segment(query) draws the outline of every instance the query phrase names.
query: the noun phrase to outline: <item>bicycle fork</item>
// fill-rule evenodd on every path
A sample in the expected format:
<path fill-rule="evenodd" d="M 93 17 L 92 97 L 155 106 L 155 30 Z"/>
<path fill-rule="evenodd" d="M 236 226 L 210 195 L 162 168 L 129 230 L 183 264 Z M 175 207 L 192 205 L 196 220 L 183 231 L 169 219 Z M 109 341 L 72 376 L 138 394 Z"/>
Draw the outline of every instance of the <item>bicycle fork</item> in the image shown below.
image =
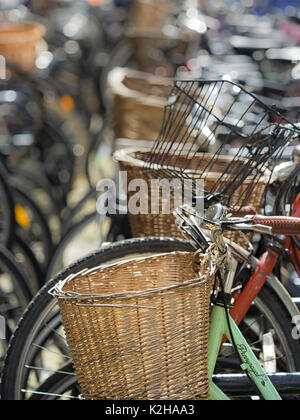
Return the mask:
<path fill-rule="evenodd" d="M 228 309 L 232 294 L 232 288 L 237 265 L 236 261 L 229 253 L 227 272 L 225 276 L 225 283 L 224 288 L 215 299 L 211 319 L 211 323 L 209 339 L 209 356 L 208 361 L 209 367 L 210 389 L 210 394 L 209 399 L 214 400 L 227 400 L 229 399 L 222 390 L 215 385 L 212 380 L 216 365 L 223 337 L 226 336 L 229 341 L 237 352 L 241 362 L 241 368 L 251 379 L 256 386 L 259 392 L 265 400 L 281 400 L 280 396 L 261 366 L 255 355 L 230 314 Z"/>

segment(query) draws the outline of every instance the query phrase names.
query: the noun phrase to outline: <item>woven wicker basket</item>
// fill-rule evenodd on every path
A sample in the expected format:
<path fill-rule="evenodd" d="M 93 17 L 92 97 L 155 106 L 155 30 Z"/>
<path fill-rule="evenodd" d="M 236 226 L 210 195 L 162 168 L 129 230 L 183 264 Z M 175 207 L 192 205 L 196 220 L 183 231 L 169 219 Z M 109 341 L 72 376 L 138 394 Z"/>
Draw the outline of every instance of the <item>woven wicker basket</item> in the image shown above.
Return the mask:
<path fill-rule="evenodd" d="M 147 400 L 168 399 L 207 399 L 209 390 L 208 369 L 208 345 L 210 297 L 215 273 L 211 255 L 203 257 L 201 275 L 195 273 L 193 269 L 193 253 L 175 253 L 139 258 L 84 272 L 60 283 L 52 290 L 52 294 L 58 298 L 68 343 L 81 389 L 86 399 L 142 399 Z"/>
<path fill-rule="evenodd" d="M 149 151 L 133 149 L 118 150 L 114 155 L 115 159 L 118 163 L 121 171 L 127 172 L 127 188 L 132 180 L 141 179 L 147 181 L 149 194 L 148 195 L 148 210 L 156 206 L 152 201 L 152 197 L 155 197 L 155 203 L 159 202 L 160 214 L 152 214 L 150 210 L 147 212 L 151 214 L 131 214 L 129 211 L 129 217 L 133 237 L 146 237 L 150 236 L 161 237 L 169 237 L 182 238 L 183 234 L 175 224 L 175 218 L 173 214 L 175 203 L 174 197 L 171 194 L 170 214 L 163 214 L 164 204 L 169 205 L 170 196 L 162 197 L 162 190 L 157 186 L 153 186 L 151 182 L 155 177 L 152 172 L 151 176 L 145 172 L 145 163 L 150 152 Z M 215 157 L 215 170 L 205 176 L 204 188 L 210 192 L 231 160 L 228 156 Z M 250 194 L 246 205 L 260 210 L 262 206 L 269 177 L 269 171 L 265 176 L 260 179 L 254 191 Z M 229 239 L 243 247 L 247 247 L 247 242 L 244 236 L 237 232 L 231 232 L 225 235 Z M 231 199 L 233 206 L 239 198 L 246 185 L 253 183 L 251 178 L 245 180 L 242 186 L 237 189 Z M 195 161 L 198 165 L 200 155 L 204 165 L 213 158 L 213 154 L 202 154 L 194 156 Z M 178 167 L 180 167 L 180 160 L 184 165 L 186 161 L 185 155 L 180 159 L 177 155 Z M 128 202 L 134 193 L 136 192 L 128 192 Z M 189 166 L 192 170 L 193 164 L 192 160 Z M 241 165 L 244 163 L 241 158 Z M 197 177 L 197 172 L 194 177 Z"/>
<path fill-rule="evenodd" d="M 126 32 L 126 36 L 131 43 L 133 48 L 134 58 L 139 70 L 155 74 L 162 74 L 170 77 L 174 77 L 176 71 L 169 54 L 175 57 L 177 64 L 184 64 L 188 50 L 198 39 L 197 34 L 191 31 L 182 31 L 178 30 L 178 34 L 175 36 L 167 36 L 165 33 L 158 29 L 149 29 L 145 28 L 141 29 L 135 27 L 131 27 Z M 164 55 L 163 51 L 168 51 L 168 56 Z"/>
<path fill-rule="evenodd" d="M 155 77 L 145 73 L 127 69 L 117 68 L 110 72 L 108 82 L 110 91 L 113 97 L 112 122 L 115 138 L 141 139 L 145 140 L 154 141 L 157 137 L 161 129 L 166 102 L 173 85 L 172 81 L 166 78 Z"/>
<path fill-rule="evenodd" d="M 166 22 L 170 13 L 172 12 L 173 8 L 172 3 L 161 0 L 135 0 L 132 5 L 130 15 L 130 24 L 138 29 L 144 30 L 147 29 L 161 28 Z"/>
<path fill-rule="evenodd" d="M 45 33 L 45 29 L 42 25 L 35 23 L 25 23 L 19 24 L 13 23 L 15 24 L 0 24 L 0 55 L 4 56 L 7 60 L 15 63 L 25 70 L 30 71 L 35 67 L 36 51 L 37 43 L 41 40 Z"/>

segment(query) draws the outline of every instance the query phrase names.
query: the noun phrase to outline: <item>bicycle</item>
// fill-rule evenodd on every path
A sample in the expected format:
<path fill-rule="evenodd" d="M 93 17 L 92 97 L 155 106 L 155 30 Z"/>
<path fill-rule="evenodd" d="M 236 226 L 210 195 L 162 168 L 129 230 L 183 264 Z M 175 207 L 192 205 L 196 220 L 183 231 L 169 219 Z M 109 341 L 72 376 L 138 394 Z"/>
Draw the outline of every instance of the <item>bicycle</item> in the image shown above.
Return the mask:
<path fill-rule="evenodd" d="M 209 346 L 209 373 L 212 380 L 224 335 L 228 337 L 241 362 L 241 369 L 248 374 L 257 387 L 259 391 L 265 399 L 276 400 L 281 399 L 250 347 L 229 314 L 229 306 L 231 305 L 233 284 L 237 263 L 235 259 L 237 254 L 241 256 L 234 246 L 228 246 L 223 239 L 222 232 L 228 230 L 237 230 L 262 232 L 271 234 L 273 229 L 274 233 L 289 233 L 292 228 L 294 233 L 299 232 L 300 226 L 299 220 L 291 218 L 266 218 L 262 217 L 226 218 L 226 209 L 218 205 L 213 208 L 210 208 L 204 217 L 186 207 L 177 212 L 177 216 L 180 226 L 186 234 L 192 233 L 191 237 L 195 242 L 195 231 L 202 231 L 197 239 L 203 241 L 204 229 L 207 237 L 212 236 L 212 241 L 216 246 L 213 252 L 211 246 L 208 256 L 212 271 L 214 267 L 217 274 L 214 287 Z M 71 364 L 67 364 L 48 378 L 37 391 L 32 391 L 32 399 L 47 398 L 79 398 L 80 389 L 77 384 Z M 211 381 L 210 386 L 210 399 L 229 399 L 222 390 Z M 298 375 L 286 375 L 286 382 L 280 384 L 280 378 L 276 374 L 271 377 L 278 382 L 279 389 L 287 391 L 288 377 L 291 382 L 299 379 Z M 68 280 L 56 284 L 50 292 L 55 296 L 64 299 L 60 292 L 63 285 L 72 280 L 75 276 L 68 276 Z M 202 263 L 201 258 L 207 262 L 207 255 L 195 253 L 195 261 Z M 133 256 L 125 261 L 139 261 L 142 253 Z M 274 363 L 274 356 L 264 360 L 265 366 L 269 363 Z M 299 392 L 299 381 L 297 386 L 290 387 L 290 392 Z M 243 382 L 245 377 L 239 377 L 232 375 L 231 379 Z M 223 378 L 216 373 L 213 379 L 222 383 Z M 113 261 L 106 261 L 105 266 L 113 267 Z M 115 264 L 122 264 L 122 259 L 117 259 Z M 218 260 L 218 270 L 213 264 Z M 246 393 L 244 385 L 241 393 Z M 88 272 L 86 264 L 84 272 Z M 85 297 L 81 296 L 81 304 Z M 92 299 L 97 299 L 95 293 Z M 258 226 L 256 222 L 263 224 Z M 226 279 L 223 284 L 222 278 Z M 123 243 L 123 253 L 125 248 Z"/>
<path fill-rule="evenodd" d="M 20 324 L 12 341 L 7 357 L 7 361 L 3 377 L 3 398 L 21 399 L 22 397 L 27 398 L 31 395 L 38 394 L 44 378 L 42 374 L 48 371 L 43 359 L 45 355 L 55 347 L 58 360 L 58 375 L 62 371 L 66 360 L 69 360 L 69 356 L 64 354 L 65 344 L 61 339 L 61 322 L 55 302 L 47 293 L 57 279 L 56 278 L 45 286 L 33 301 Z M 265 289 L 269 292 L 264 292 L 272 304 L 272 309 L 266 307 L 266 298 L 263 302 L 258 296 L 255 319 L 259 319 L 259 313 L 263 319 L 267 319 L 267 332 L 270 325 L 276 332 L 278 349 L 283 349 L 281 357 L 283 369 L 292 372 L 297 368 L 299 351 L 295 343 L 291 344 L 290 327 L 290 319 L 299 313 L 282 287 L 272 276 L 271 280 Z M 268 136 L 274 132 L 274 141 L 280 140 L 278 144 L 280 150 L 281 145 L 286 145 L 289 135 L 294 135 L 294 131 L 283 126 L 278 127 L 274 122 L 274 130 L 259 131 L 259 134 Z M 99 252 L 99 257 L 109 260 L 114 259 L 129 252 L 126 243 L 105 248 Z M 145 240 L 134 242 L 131 249 L 136 254 L 140 253 L 139 247 L 143 244 L 144 250 L 149 245 L 148 252 L 153 253 L 152 241 Z M 79 266 L 83 270 L 98 259 L 94 255 L 75 264 L 72 269 L 76 272 Z M 203 91 L 208 96 L 210 92 L 215 92 L 218 86 L 224 87 L 227 82 L 210 82 L 215 89 L 210 89 L 209 82 L 203 82 Z M 255 105 L 256 112 L 262 105 L 250 94 L 251 105 L 242 108 L 243 115 L 246 115 L 246 110 Z M 169 117 L 169 110 L 173 107 L 176 112 L 178 104 L 171 95 L 169 104 L 166 111 L 166 116 Z M 233 84 L 229 85 L 241 94 L 233 96 L 238 104 L 239 96 L 246 95 L 244 90 Z M 251 259 L 251 253 L 245 253 L 245 264 L 256 265 L 258 261 Z M 225 112 L 225 120 L 223 124 L 228 132 L 232 127 L 231 120 Z M 235 191 L 236 185 L 228 185 L 227 194 L 224 199 L 229 203 L 230 191 Z M 237 119 L 235 135 L 242 136 L 240 131 L 241 121 Z M 259 142 L 260 136 L 255 137 L 258 149 L 265 146 L 264 142 Z M 200 108 L 196 107 L 189 108 L 200 118 Z M 169 158 L 169 168 L 164 167 L 164 173 L 172 173 L 171 161 Z M 259 130 L 259 121 L 264 120 L 256 116 L 255 127 Z M 240 172 L 234 182 L 239 183 L 244 174 Z M 262 165 L 269 157 L 265 153 L 262 160 L 257 163 Z M 265 117 L 274 111 L 262 106 L 266 112 Z M 176 251 L 175 241 L 166 242 Z M 198 127 L 196 118 L 191 120 L 192 126 Z M 254 184 L 247 184 L 248 189 L 257 182 L 257 174 L 254 178 Z M 205 122 L 209 120 L 209 114 L 204 112 Z M 270 149 L 275 155 L 278 150 L 272 146 Z M 166 151 L 170 150 L 170 143 L 166 141 Z M 158 147 L 163 150 L 162 144 L 154 146 L 154 152 Z M 227 180 L 226 171 L 221 178 Z M 253 333 L 252 329 L 246 327 L 249 333 Z M 206 112 L 209 101 L 207 97 L 206 104 Z M 56 374 L 50 371 L 49 382 L 51 382 L 51 373 Z M 211 104 L 216 105 L 217 98 Z M 228 109 L 233 109 L 229 102 Z M 248 165 L 248 169 L 252 170 L 252 166 Z M 158 243 L 157 248 L 163 250 Z M 23 354 L 20 359 L 20 350 Z M 168 123 L 163 125 L 168 128 Z M 176 132 L 171 132 L 174 137 Z M 251 143 L 246 143 L 246 148 Z M 246 192 L 242 196 L 248 196 Z M 262 325 L 262 331 L 266 328 Z M 232 362 L 231 367 L 236 364 Z M 70 272 L 66 270 L 64 274 Z M 70 375 L 66 375 L 68 380 Z M 163 140 L 160 136 L 159 141 Z"/>

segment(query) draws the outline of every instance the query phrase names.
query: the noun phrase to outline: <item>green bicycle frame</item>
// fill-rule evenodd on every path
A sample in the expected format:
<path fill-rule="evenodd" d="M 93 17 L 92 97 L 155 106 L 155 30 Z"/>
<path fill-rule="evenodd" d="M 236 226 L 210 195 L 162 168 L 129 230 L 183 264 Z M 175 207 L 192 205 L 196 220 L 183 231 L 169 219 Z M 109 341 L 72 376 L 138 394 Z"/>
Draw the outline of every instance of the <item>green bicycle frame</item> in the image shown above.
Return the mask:
<path fill-rule="evenodd" d="M 220 306 L 214 306 L 212 312 L 209 342 L 209 367 L 210 391 L 209 400 L 229 400 L 222 390 L 213 383 L 212 379 L 221 345 L 224 335 L 226 336 L 231 344 L 236 346 L 242 361 L 241 367 L 243 371 L 247 372 L 261 394 L 265 400 L 281 400 L 280 396 L 267 375 L 264 371 L 256 357 L 238 327 L 228 313 L 228 317 L 226 314 L 227 309 Z"/>

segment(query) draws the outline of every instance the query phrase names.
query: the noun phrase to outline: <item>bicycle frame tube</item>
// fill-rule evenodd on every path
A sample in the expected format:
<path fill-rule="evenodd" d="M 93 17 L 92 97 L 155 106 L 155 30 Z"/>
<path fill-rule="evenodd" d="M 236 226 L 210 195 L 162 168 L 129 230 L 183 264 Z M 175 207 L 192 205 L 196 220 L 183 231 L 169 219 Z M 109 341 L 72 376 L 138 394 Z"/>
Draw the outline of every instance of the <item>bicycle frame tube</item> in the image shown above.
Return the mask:
<path fill-rule="evenodd" d="M 237 325 L 241 322 L 250 308 L 252 304 L 267 281 L 268 276 L 272 273 L 275 266 L 278 260 L 279 255 L 271 249 L 267 249 L 269 250 L 261 257 L 259 265 L 250 279 L 243 291 L 239 297 L 236 301 L 230 313 Z"/>
<path fill-rule="evenodd" d="M 255 290 L 256 287 L 260 288 L 263 285 L 267 283 L 272 289 L 286 308 L 292 319 L 295 316 L 299 315 L 299 311 L 296 306 L 292 301 L 288 293 L 282 284 L 272 273 L 279 256 L 274 251 L 269 249 L 267 252 L 268 255 L 264 254 L 259 261 L 252 256 L 248 262 L 254 267 L 260 267 L 259 270 L 254 272 L 250 283 Z M 235 305 L 241 305 L 241 307 L 236 306 L 232 309 L 231 316 L 237 320 L 238 326 L 239 324 L 238 318 L 242 318 L 238 315 L 238 311 L 242 310 L 247 312 L 247 307 L 249 309 L 258 292 L 254 294 L 254 299 L 250 300 L 246 292 L 241 294 L 237 300 Z M 231 245 L 234 255 L 246 261 L 249 259 L 249 253 L 235 244 Z M 255 277 L 259 273 L 260 279 Z M 242 300 L 237 304 L 238 299 Z M 259 283 L 255 285 L 256 281 Z"/>
<path fill-rule="evenodd" d="M 243 371 L 247 372 L 260 393 L 265 400 L 281 400 L 280 396 L 261 366 L 247 342 L 240 331 L 238 327 L 229 314 L 227 317 L 225 308 L 220 306 L 214 306 L 212 313 L 209 340 L 209 357 L 208 361 L 209 365 L 210 391 L 209 400 L 229 400 L 222 390 L 215 385 L 212 380 L 213 375 L 216 365 L 221 343 L 224 336 L 225 335 L 231 343 L 231 344 L 236 346 L 242 361 L 241 367 Z M 230 328 L 228 323 L 229 318 Z"/>

